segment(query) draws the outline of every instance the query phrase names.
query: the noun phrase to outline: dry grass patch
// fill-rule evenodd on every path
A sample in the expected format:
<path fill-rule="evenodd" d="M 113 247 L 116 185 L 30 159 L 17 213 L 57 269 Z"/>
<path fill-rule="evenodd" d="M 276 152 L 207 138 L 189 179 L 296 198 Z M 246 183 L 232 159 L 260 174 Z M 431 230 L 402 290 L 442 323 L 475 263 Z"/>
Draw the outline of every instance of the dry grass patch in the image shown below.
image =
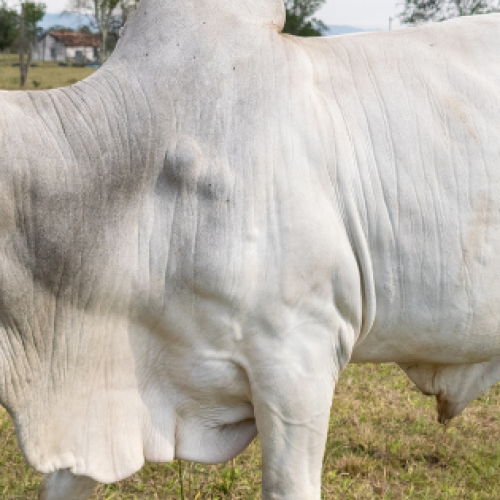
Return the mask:
<path fill-rule="evenodd" d="M 431 500 L 472 499 L 499 499 L 498 474 L 500 467 L 500 386 L 493 387 L 489 393 L 446 427 L 437 424 L 434 399 L 422 396 L 396 365 L 352 365 L 341 377 L 333 407 L 323 475 L 323 499 L 427 499 Z M 253 499 L 260 498 L 261 464 L 260 446 L 257 440 L 235 461 L 218 466 L 187 463 L 149 464 L 128 480 L 112 485 L 100 485 L 93 500 L 195 499 L 200 500 Z M 3 411 L 0 415 L 0 497 L 7 499 L 21 498 L 34 499 L 40 477 L 25 465 L 17 449 L 12 423 Z"/>

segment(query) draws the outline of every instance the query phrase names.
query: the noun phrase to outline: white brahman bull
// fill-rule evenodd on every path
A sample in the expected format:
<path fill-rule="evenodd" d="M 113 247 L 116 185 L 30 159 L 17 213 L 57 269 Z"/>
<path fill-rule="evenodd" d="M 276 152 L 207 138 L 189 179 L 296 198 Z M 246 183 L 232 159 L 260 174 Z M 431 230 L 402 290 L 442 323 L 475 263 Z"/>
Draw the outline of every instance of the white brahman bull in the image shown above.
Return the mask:
<path fill-rule="evenodd" d="M 299 39 L 279 33 L 284 21 L 283 0 L 143 0 L 109 62 L 90 78 L 71 87 L 50 92 L 0 93 L 0 400 L 14 419 L 21 449 L 31 466 L 48 475 L 41 499 L 87 499 L 96 481 L 115 482 L 139 470 L 145 461 L 170 461 L 176 458 L 206 462 L 226 461 L 241 452 L 259 431 L 263 450 L 263 499 L 319 500 L 320 475 L 335 381 L 348 362 L 398 362 L 423 391 L 437 396 L 441 420 L 452 418 L 500 376 L 500 16 L 486 16 L 412 30 L 324 39 Z"/>

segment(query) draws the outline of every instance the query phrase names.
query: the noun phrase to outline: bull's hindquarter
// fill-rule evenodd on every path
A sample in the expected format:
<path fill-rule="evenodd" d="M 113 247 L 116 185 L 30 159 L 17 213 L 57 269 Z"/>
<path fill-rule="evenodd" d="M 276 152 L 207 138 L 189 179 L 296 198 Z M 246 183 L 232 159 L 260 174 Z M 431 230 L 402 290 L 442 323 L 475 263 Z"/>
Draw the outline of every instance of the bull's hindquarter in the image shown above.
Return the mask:
<path fill-rule="evenodd" d="M 354 350 L 351 362 L 397 362 L 424 393 L 437 395 L 439 418 L 443 421 L 453 417 L 500 378 L 500 286 L 500 156 L 498 118 L 500 114 L 500 64 L 497 57 L 486 48 L 500 44 L 497 15 L 448 23 L 437 29 L 430 27 L 404 34 L 384 35 L 395 44 L 391 49 L 384 47 L 383 37 L 365 45 L 361 39 L 349 39 L 338 66 L 348 69 L 354 92 L 339 95 L 337 100 L 346 120 L 359 177 L 356 182 L 368 245 L 373 277 L 376 314 L 370 333 Z"/>
<path fill-rule="evenodd" d="M 165 461 L 180 458 L 217 463 L 235 456 L 260 432 L 263 454 L 263 498 L 319 499 L 320 474 L 335 380 L 348 361 L 398 361 L 424 391 L 441 395 L 451 413 L 496 374 L 495 357 L 500 356 L 496 284 L 500 270 L 496 249 L 500 239 L 499 200 L 499 108 L 498 17 L 400 33 L 307 41 L 281 35 L 282 1 L 231 2 L 206 0 L 194 3 L 143 0 L 110 62 L 91 78 L 63 91 L 2 95 L 0 122 L 2 200 L 0 280 L 0 399 L 14 418 L 22 451 L 30 463 L 46 474 L 69 468 L 72 473 L 111 483 L 134 473 L 146 460 Z M 42 495 L 48 500 L 70 497 L 71 476 L 63 472 L 51 476 Z M 84 497 L 92 482 L 74 483 Z"/>

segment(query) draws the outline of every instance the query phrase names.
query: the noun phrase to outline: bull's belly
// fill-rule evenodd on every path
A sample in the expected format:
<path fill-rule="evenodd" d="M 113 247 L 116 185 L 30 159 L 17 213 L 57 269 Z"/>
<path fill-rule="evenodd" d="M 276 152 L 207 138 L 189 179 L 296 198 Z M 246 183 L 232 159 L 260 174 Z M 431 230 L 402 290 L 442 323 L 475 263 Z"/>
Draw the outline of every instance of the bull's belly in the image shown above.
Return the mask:
<path fill-rule="evenodd" d="M 356 363 L 365 362 L 396 362 L 400 363 L 419 362 L 442 364 L 455 364 L 484 362 L 500 356 L 500 282 L 496 278 L 500 266 L 482 270 L 483 276 L 475 279 L 477 286 L 455 286 L 443 286 L 440 292 L 437 284 L 434 290 L 424 286 L 419 290 L 408 287 L 404 296 L 400 295 L 389 303 L 386 296 L 377 296 L 377 310 L 375 322 L 366 339 L 355 346 L 351 360 Z"/>
<path fill-rule="evenodd" d="M 352 362 L 421 362 L 441 364 L 475 363 L 488 361 L 500 355 L 500 251 L 500 223 L 484 220 L 484 214 L 471 214 L 462 218 L 470 222 L 463 225 L 463 230 L 447 234 L 446 230 L 416 234 L 415 238 L 406 237 L 399 245 L 399 255 L 373 255 L 374 278 L 376 291 L 376 315 L 374 325 L 366 339 L 354 348 Z M 427 227 L 432 226 L 432 221 L 426 220 Z"/>
<path fill-rule="evenodd" d="M 500 336 L 496 331 L 482 332 L 477 330 L 469 335 L 464 332 L 453 332 L 444 327 L 440 329 L 438 325 L 433 329 L 426 327 L 420 328 L 416 325 L 402 325 L 393 329 L 379 329 L 375 327 L 364 341 L 355 347 L 350 362 L 357 363 L 383 363 L 387 362 L 406 363 L 424 363 L 440 365 L 457 364 L 482 363 L 500 357 Z"/>

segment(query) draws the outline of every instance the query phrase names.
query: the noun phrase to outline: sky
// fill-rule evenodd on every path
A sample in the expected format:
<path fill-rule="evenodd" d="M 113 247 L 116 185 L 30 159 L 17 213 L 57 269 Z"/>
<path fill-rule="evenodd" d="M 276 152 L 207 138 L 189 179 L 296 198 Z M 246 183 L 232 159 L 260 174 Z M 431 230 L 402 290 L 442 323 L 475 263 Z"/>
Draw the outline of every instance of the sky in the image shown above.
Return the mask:
<path fill-rule="evenodd" d="M 327 24 L 332 25 L 347 25 L 369 29 L 387 29 L 389 24 L 389 17 L 394 17 L 396 12 L 396 4 L 397 0 L 327 0 L 325 6 L 318 12 L 317 16 Z M 60 12 L 66 8 L 68 0 L 44 0 L 47 6 L 47 12 L 56 13 Z"/>
<path fill-rule="evenodd" d="M 324 7 L 317 13 L 317 17 L 323 20 L 327 24 L 332 25 L 348 25 L 363 28 L 388 29 L 390 17 L 395 17 L 397 0 L 327 0 Z"/>

